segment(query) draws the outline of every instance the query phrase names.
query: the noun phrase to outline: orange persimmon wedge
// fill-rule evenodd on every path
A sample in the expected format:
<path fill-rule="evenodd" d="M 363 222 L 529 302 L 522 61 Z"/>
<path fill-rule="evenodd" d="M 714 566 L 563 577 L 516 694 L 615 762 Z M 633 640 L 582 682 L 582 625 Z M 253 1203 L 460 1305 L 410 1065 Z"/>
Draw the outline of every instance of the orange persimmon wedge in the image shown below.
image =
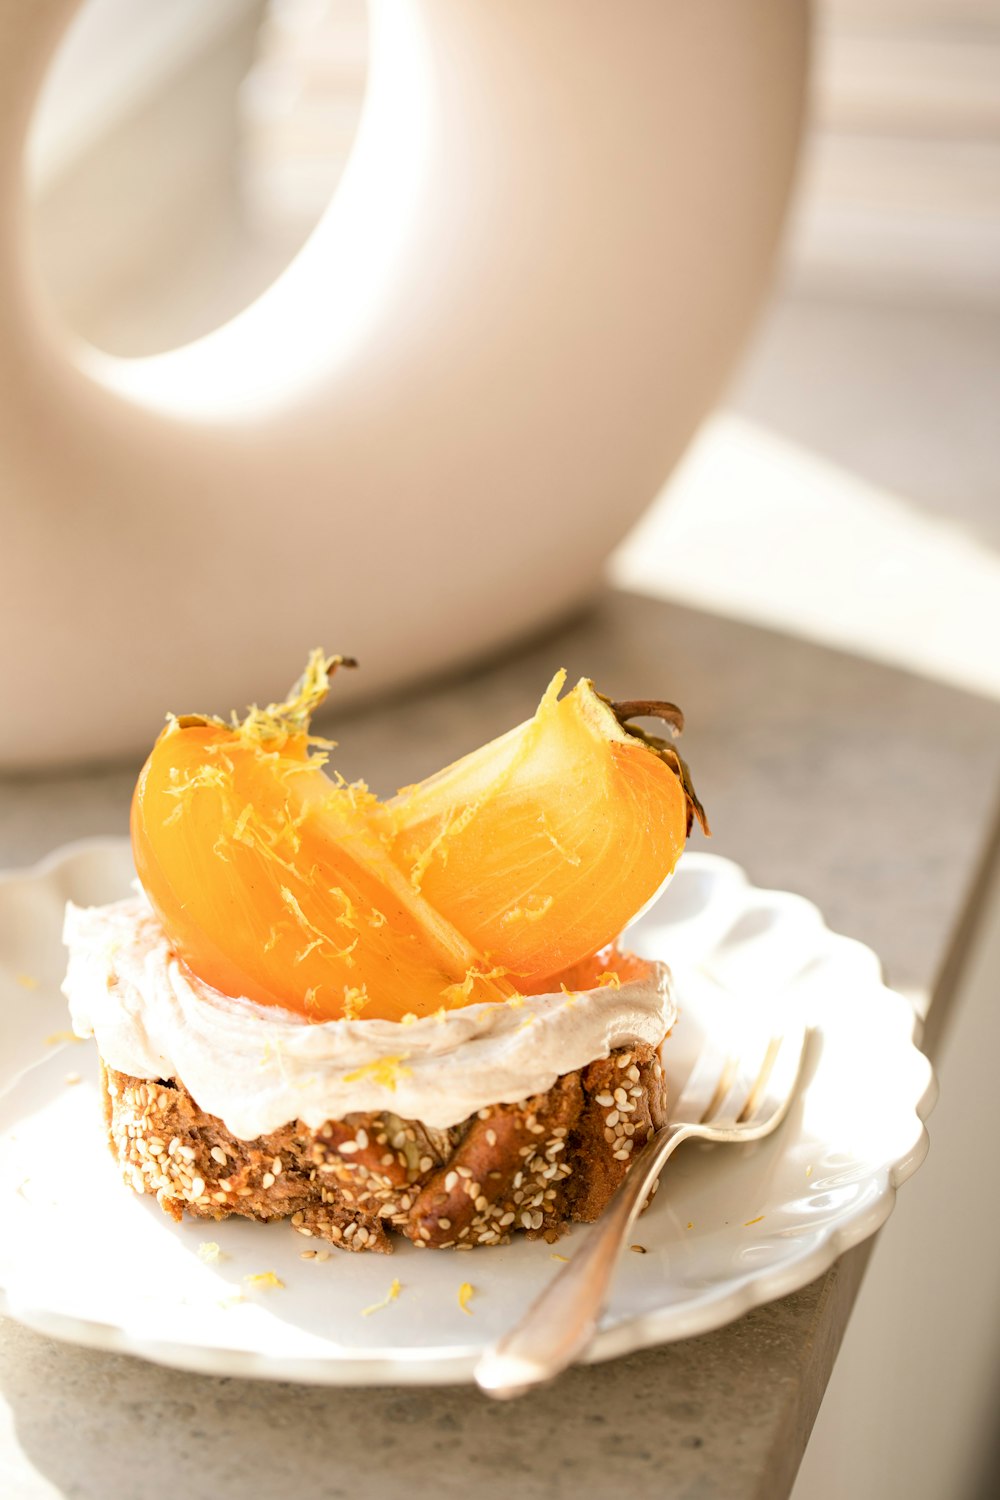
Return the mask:
<path fill-rule="evenodd" d="M 684 766 L 671 746 L 627 728 L 625 719 L 645 713 L 665 714 L 675 727 L 684 722 L 674 705 L 645 703 L 616 705 L 601 697 L 586 678 L 560 699 L 565 673 L 559 673 L 546 692 L 534 718 L 416 786 L 402 790 L 382 811 L 391 830 L 391 854 L 425 898 L 493 965 L 502 967 L 522 992 L 539 991 L 551 979 L 612 941 L 659 891 L 682 853 L 693 814 L 705 821 Z"/>
<path fill-rule="evenodd" d="M 684 767 L 670 746 L 623 727 L 628 716 L 670 705 L 610 705 L 585 681 L 560 701 L 561 676 L 552 684 L 533 720 L 383 805 L 365 789 L 326 775 L 327 743 L 309 735 L 309 716 L 326 694 L 328 673 L 343 661 L 314 651 L 305 675 L 286 702 L 251 711 L 244 720 L 191 716 L 171 719 L 149 755 L 132 800 L 132 843 L 138 877 L 178 956 L 198 978 L 226 994 L 291 1009 L 315 1020 L 357 1017 L 395 1019 L 538 990 L 546 978 L 586 959 L 615 936 L 660 887 L 681 853 L 693 810 L 702 816 Z"/>

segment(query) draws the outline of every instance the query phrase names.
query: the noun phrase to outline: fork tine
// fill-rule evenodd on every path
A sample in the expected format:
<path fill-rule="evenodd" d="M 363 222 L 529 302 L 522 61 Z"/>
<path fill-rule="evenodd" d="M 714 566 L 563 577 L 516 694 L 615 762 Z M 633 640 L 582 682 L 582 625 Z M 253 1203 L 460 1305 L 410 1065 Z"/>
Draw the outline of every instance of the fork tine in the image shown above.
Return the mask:
<path fill-rule="evenodd" d="M 738 1057 L 729 1056 L 725 1060 L 714 1089 L 699 1117 L 699 1122 L 706 1122 L 716 1117 L 723 1103 L 738 1085 L 740 1066 Z"/>
<path fill-rule="evenodd" d="M 803 1028 L 797 1024 L 770 1037 L 754 1075 L 740 1068 L 723 1098 L 717 1102 L 714 1113 L 703 1117 L 703 1122 L 744 1128 L 759 1127 L 785 1105 L 792 1090 L 801 1060 L 804 1036 Z"/>
<path fill-rule="evenodd" d="M 745 1104 L 737 1117 L 737 1123 L 749 1122 L 767 1097 L 767 1089 L 785 1039 L 784 1034 L 770 1038 L 757 1075 L 747 1096 Z"/>
<path fill-rule="evenodd" d="M 804 1060 L 808 1030 L 801 1022 L 796 1022 L 780 1037 L 780 1045 L 769 1074 L 755 1102 L 754 1109 L 746 1114 L 745 1123 L 749 1126 L 758 1126 L 785 1112 L 795 1091 L 795 1086 Z"/>

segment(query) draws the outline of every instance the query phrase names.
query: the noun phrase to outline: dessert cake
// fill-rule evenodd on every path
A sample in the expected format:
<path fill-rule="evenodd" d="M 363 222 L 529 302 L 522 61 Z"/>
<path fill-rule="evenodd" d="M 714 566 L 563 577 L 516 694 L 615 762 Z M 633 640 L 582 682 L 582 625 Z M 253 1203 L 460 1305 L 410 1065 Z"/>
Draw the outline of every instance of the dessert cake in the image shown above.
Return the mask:
<path fill-rule="evenodd" d="M 618 934 L 669 879 L 700 806 L 674 746 L 628 726 L 633 718 L 656 713 L 680 730 L 680 711 L 663 703 L 610 703 L 585 680 L 560 698 L 565 674 L 556 677 L 533 719 L 386 803 L 326 772 L 330 744 L 308 733 L 310 718 L 341 659 L 316 654 L 288 700 L 228 722 L 198 715 L 170 719 L 142 771 L 133 801 L 132 838 L 139 883 L 137 895 L 105 907 L 67 909 L 68 970 L 64 986 L 77 1034 L 97 1037 L 108 1138 L 127 1184 L 179 1217 L 287 1219 L 298 1232 L 352 1250 L 389 1250 L 396 1233 L 427 1249 L 505 1243 L 515 1232 L 554 1240 L 568 1222 L 596 1218 L 667 1110 L 660 1048 L 675 1018 L 668 969 L 620 950 Z"/>

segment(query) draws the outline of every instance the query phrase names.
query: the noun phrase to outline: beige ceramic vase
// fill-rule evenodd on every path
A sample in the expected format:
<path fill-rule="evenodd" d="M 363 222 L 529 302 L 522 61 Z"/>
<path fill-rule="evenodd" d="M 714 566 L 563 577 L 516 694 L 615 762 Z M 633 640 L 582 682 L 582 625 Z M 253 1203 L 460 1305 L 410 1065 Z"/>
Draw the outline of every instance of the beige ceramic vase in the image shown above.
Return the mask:
<path fill-rule="evenodd" d="M 345 691 L 376 690 L 453 666 L 545 625 L 587 596 L 610 550 L 653 497 L 713 400 L 761 298 L 788 194 L 801 118 L 806 60 L 806 0 L 370 0 L 371 64 L 362 122 L 348 169 L 322 222 L 282 277 L 238 318 L 193 344 L 153 358 L 116 360 L 80 343 L 54 318 L 27 252 L 23 151 L 36 95 L 77 0 L 0 0 L 0 764 L 31 765 L 137 752 L 152 740 L 167 708 L 224 710 L 282 690 L 314 644 L 359 655 L 364 666 Z"/>

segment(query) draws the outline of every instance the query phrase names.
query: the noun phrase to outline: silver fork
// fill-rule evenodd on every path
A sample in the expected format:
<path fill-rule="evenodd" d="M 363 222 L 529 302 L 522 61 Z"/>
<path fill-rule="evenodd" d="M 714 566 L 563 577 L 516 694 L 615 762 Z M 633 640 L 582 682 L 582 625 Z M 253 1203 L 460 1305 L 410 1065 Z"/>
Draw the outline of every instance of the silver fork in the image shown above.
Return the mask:
<path fill-rule="evenodd" d="M 736 1057 L 727 1057 L 721 1065 L 704 1055 L 697 1063 L 677 1105 L 677 1117 L 654 1134 L 638 1155 L 601 1219 L 571 1260 L 548 1284 L 518 1324 L 481 1357 L 474 1372 L 478 1386 L 489 1395 L 501 1399 L 513 1397 L 554 1378 L 584 1352 L 591 1341 L 606 1303 L 618 1257 L 668 1157 L 682 1141 L 693 1138 L 714 1142 L 750 1142 L 772 1133 L 784 1117 L 795 1093 L 808 1035 L 805 1027 L 798 1023 L 772 1036 L 752 1078 Z"/>

